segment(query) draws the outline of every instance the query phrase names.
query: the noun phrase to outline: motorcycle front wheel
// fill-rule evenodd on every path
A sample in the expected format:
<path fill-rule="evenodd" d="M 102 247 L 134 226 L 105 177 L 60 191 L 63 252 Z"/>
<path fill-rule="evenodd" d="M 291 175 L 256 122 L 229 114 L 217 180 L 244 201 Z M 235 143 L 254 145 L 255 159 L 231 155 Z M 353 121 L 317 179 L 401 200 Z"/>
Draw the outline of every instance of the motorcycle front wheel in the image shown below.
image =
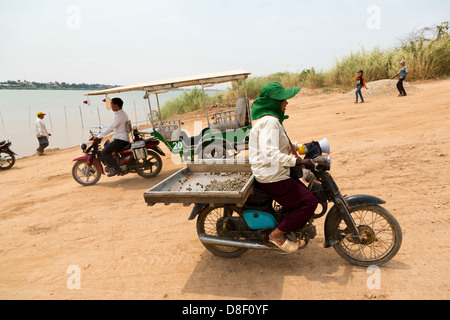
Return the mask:
<path fill-rule="evenodd" d="M 91 186 L 97 183 L 99 180 L 101 176 L 101 172 L 99 170 L 96 165 L 94 165 L 88 166 L 87 162 L 83 161 L 76 161 L 72 169 L 72 175 L 75 181 L 84 186 Z"/>
<path fill-rule="evenodd" d="M 334 245 L 335 251 L 343 258 L 349 262 L 357 266 L 366 267 L 374 265 L 381 265 L 389 261 L 396 255 L 400 248 L 402 241 L 402 232 L 399 223 L 391 213 L 384 208 L 377 205 L 360 205 L 349 209 L 350 213 L 358 229 L 361 239 L 361 243 L 355 243 L 344 221 L 339 221 L 335 227 L 335 232 L 341 237 L 341 241 Z"/>
<path fill-rule="evenodd" d="M 0 158 L 2 158 L 2 160 L 0 163 L 0 170 L 6 170 L 11 168 L 15 163 L 15 156 L 12 152 L 8 151 L 0 151 Z"/>
<path fill-rule="evenodd" d="M 240 223 L 242 218 L 235 211 L 230 208 L 221 206 L 222 207 L 209 207 L 203 210 L 199 215 L 197 221 L 197 234 L 204 234 L 221 237 L 229 231 L 233 231 L 232 223 Z M 209 251 L 218 256 L 226 258 L 235 258 L 240 256 L 248 250 L 245 248 L 239 248 L 230 246 L 214 245 L 203 244 Z M 224 219 L 228 219 L 228 222 L 224 221 Z"/>
<path fill-rule="evenodd" d="M 147 158 L 143 160 L 137 160 L 138 165 L 142 168 L 136 170 L 136 173 L 140 176 L 146 178 L 152 178 L 158 175 L 160 172 L 162 168 L 162 160 L 160 156 L 155 152 L 151 150 L 147 150 L 148 154 Z"/>

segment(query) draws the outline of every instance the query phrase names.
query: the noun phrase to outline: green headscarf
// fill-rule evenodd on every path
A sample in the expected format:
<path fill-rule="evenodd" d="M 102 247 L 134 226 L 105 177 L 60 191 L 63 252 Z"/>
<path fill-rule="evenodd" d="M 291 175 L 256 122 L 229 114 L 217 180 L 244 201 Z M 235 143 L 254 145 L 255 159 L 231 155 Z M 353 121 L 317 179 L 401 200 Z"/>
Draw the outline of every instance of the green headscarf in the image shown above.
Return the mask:
<path fill-rule="evenodd" d="M 293 97 L 300 91 L 301 87 L 295 88 L 285 89 L 280 83 L 274 82 L 270 82 L 263 86 L 257 99 L 253 103 L 251 112 L 252 120 L 256 120 L 266 115 L 272 115 L 277 117 L 281 123 L 289 117 L 282 112 L 281 107 L 282 102 Z"/>

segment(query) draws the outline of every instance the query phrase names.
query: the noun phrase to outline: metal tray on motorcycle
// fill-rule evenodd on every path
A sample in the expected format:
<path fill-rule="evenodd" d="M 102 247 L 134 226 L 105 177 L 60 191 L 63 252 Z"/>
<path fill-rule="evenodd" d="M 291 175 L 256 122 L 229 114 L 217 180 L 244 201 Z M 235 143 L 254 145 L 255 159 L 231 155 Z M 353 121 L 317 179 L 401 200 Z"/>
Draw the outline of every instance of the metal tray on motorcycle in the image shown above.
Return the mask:
<path fill-rule="evenodd" d="M 147 204 L 151 206 L 157 203 L 163 203 L 167 205 L 173 203 L 182 203 L 187 206 L 193 203 L 203 203 L 212 205 L 219 204 L 233 204 L 242 207 L 253 189 L 254 178 L 248 161 L 241 162 L 237 161 L 232 162 L 228 160 L 221 163 L 214 161 L 204 161 L 203 162 L 187 164 L 187 166 L 153 187 L 144 193 L 144 198 Z"/>

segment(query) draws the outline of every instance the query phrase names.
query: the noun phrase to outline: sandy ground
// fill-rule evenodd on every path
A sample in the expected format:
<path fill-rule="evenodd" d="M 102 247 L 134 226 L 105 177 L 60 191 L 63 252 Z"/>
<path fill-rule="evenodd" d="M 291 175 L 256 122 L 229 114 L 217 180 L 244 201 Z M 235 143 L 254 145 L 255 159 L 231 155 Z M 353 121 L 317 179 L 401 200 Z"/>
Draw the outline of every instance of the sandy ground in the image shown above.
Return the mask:
<path fill-rule="evenodd" d="M 146 180 L 136 175 L 108 178 L 104 176 L 94 187 L 81 187 L 71 177 L 72 159 L 81 153 L 79 147 L 52 151 L 45 157 L 20 158 L 11 170 L 0 172 L 2 187 L 0 198 L 0 299 L 284 299 L 450 299 L 449 254 L 450 194 L 448 162 L 450 158 L 450 80 L 414 83 L 418 90 L 403 98 L 395 96 L 367 98 L 365 104 L 355 104 L 344 93 L 316 94 L 304 90 L 289 102 L 288 108 L 289 120 L 285 122 L 290 137 L 302 143 L 328 137 L 332 150 L 332 174 L 344 194 L 370 194 L 387 200 L 385 207 L 395 215 L 403 230 L 403 244 L 397 256 L 380 269 L 380 289 L 369 288 L 366 283 L 371 275 L 366 268 L 355 267 L 338 256 L 333 249 L 323 249 L 323 219 L 316 221 L 318 236 L 306 249 L 293 255 L 283 256 L 275 252 L 249 251 L 239 258 L 227 260 L 213 255 L 203 247 L 197 237 L 195 221 L 187 221 L 191 208 L 176 204 L 147 207 L 142 196 L 145 191 L 184 166 L 172 162 L 170 156 L 165 157 L 162 173 L 154 179 Z M 200 113 L 194 113 L 186 122 L 187 129 L 196 120 L 200 120 Z M 75 274 L 79 274 L 80 289 L 71 289 Z"/>

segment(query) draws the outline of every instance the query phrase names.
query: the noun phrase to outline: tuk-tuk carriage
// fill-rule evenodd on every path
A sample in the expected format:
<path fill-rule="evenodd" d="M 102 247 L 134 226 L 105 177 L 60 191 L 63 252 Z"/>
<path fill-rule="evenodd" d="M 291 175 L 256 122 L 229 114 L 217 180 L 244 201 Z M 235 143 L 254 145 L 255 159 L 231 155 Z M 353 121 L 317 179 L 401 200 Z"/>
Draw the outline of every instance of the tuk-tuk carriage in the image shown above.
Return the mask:
<path fill-rule="evenodd" d="M 110 100 L 108 96 L 113 94 L 134 91 L 144 91 L 143 99 L 147 99 L 149 108 L 149 118 L 152 128 L 148 131 L 143 130 L 138 132 L 151 134 L 165 144 L 172 154 L 179 155 L 182 161 L 191 162 L 195 159 L 224 159 L 233 158 L 242 151 L 247 150 L 250 131 L 252 126 L 249 97 L 248 99 L 246 80 L 251 73 L 244 70 L 231 71 L 170 79 L 120 87 L 88 93 L 85 96 L 91 96 L 106 95 L 107 108 Z M 182 128 L 183 123 L 182 119 L 172 120 L 163 120 L 161 116 L 161 108 L 158 95 L 162 94 L 174 89 L 190 87 L 201 86 L 204 103 L 204 109 L 207 121 L 207 126 L 203 128 L 198 135 L 190 136 Z M 228 82 L 237 82 L 239 95 L 234 109 L 209 115 L 206 97 L 205 88 Z M 153 108 L 150 101 L 150 94 L 156 95 L 157 109 Z M 241 97 L 240 82 L 244 85 L 244 95 Z"/>

